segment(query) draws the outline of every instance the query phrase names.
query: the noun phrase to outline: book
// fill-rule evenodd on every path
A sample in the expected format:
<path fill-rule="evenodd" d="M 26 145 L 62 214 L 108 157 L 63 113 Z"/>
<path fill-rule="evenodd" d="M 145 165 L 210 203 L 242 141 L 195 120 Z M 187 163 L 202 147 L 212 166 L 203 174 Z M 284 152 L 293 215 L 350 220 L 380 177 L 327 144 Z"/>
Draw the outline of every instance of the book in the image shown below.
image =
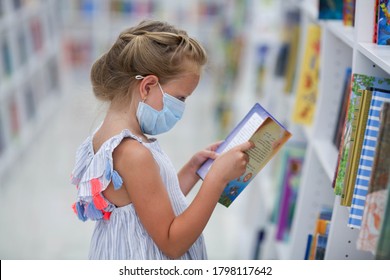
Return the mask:
<path fill-rule="evenodd" d="M 299 8 L 294 10 L 287 11 L 283 21 L 285 21 L 283 33 L 285 38 L 285 40 L 288 46 L 288 52 L 286 60 L 285 78 L 284 89 L 284 93 L 289 94 L 293 91 L 293 86 L 295 78 L 296 70 L 297 63 L 296 63 L 298 55 L 298 50 L 300 34 L 300 25 L 301 17 Z"/>
<path fill-rule="evenodd" d="M 276 240 L 283 241 L 288 241 L 294 216 L 296 202 L 299 190 L 300 180 L 301 177 L 306 149 L 306 145 L 303 143 L 290 141 L 283 148 L 280 153 L 282 157 L 280 164 L 280 171 L 274 175 L 280 178 L 278 184 L 279 194 L 278 199 L 275 204 L 277 214 L 276 223 Z"/>
<path fill-rule="evenodd" d="M 12 74 L 14 69 L 13 64 L 13 60 L 11 52 L 10 44 L 9 43 L 7 34 L 5 34 L 3 41 L 0 41 L 1 45 L 1 49 L 3 64 L 3 73 L 8 77 L 10 77 Z"/>
<path fill-rule="evenodd" d="M 306 247 L 305 251 L 304 260 L 309 260 L 311 248 L 313 241 L 313 234 L 308 234 L 307 238 Z"/>
<path fill-rule="evenodd" d="M 343 19 L 343 0 L 320 0 L 319 3 L 319 14 L 318 18 L 321 19 L 325 20 L 334 19 Z"/>
<path fill-rule="evenodd" d="M 390 190 L 390 180 L 388 180 L 387 187 L 386 186 L 387 194 L 385 200 L 387 201 L 380 230 L 375 254 L 375 259 L 388 260 L 390 260 Z M 387 171 L 390 172 L 390 169 Z"/>
<path fill-rule="evenodd" d="M 372 88 L 390 90 L 390 79 L 354 73 L 352 76 L 352 88 L 350 94 L 346 119 L 344 124 L 342 140 L 338 156 L 333 183 L 334 191 L 336 195 L 342 195 L 345 185 L 351 158 L 350 153 L 352 150 L 354 140 L 356 136 L 356 132 L 352 123 L 357 121 L 359 114 L 361 102 L 362 92 L 367 89 Z"/>
<path fill-rule="evenodd" d="M 379 4 L 379 0 L 375 0 L 374 11 L 374 22 L 373 26 L 374 26 L 372 42 L 375 43 L 377 43 L 378 20 Z"/>
<path fill-rule="evenodd" d="M 356 0 L 344 0 L 343 3 L 343 22 L 344 26 L 354 26 L 355 14 L 355 12 Z"/>
<path fill-rule="evenodd" d="M 332 215 L 332 208 L 326 206 L 322 206 L 317 218 L 312 238 L 312 243 L 310 247 L 309 260 L 324 258 L 325 253 L 326 249 L 327 237 L 329 233 L 330 226 Z"/>
<path fill-rule="evenodd" d="M 255 88 L 256 96 L 261 99 L 264 95 L 265 81 L 266 83 L 267 66 L 266 64 L 270 46 L 266 44 L 260 44 L 256 49 L 256 61 L 255 59 L 256 65 L 256 71 L 255 69 L 256 75 L 256 84 Z"/>
<path fill-rule="evenodd" d="M 371 176 L 377 176 L 385 173 L 381 173 L 377 162 L 376 164 L 377 169 L 373 174 L 375 156 L 389 158 L 389 149 L 385 154 L 385 150 L 381 151 L 376 151 L 376 148 L 379 143 L 378 150 L 386 143 L 380 143 L 383 140 L 387 141 L 383 137 L 384 131 L 380 132 L 382 133 L 381 138 L 379 138 L 380 127 L 390 125 L 390 120 L 387 120 L 387 105 L 382 109 L 384 102 L 390 102 L 390 92 L 377 90 L 373 90 L 369 112 L 369 116 L 366 127 L 364 131 L 364 135 L 363 146 L 361 150 L 357 173 L 348 222 L 348 225 L 355 228 L 360 228 L 363 215 L 363 211 L 366 197 L 368 192 Z M 376 180 L 373 184 L 378 184 L 380 180 Z M 389 159 L 386 163 L 390 164 Z M 382 111 L 382 119 L 380 117 Z M 382 160 L 386 162 L 386 158 Z M 380 174 L 376 174 L 377 171 Z"/>
<path fill-rule="evenodd" d="M 378 240 L 384 216 L 387 198 L 388 189 L 376 191 L 367 195 L 362 225 L 357 239 L 357 249 L 370 252 L 375 255 L 377 247 Z"/>
<path fill-rule="evenodd" d="M 296 94 L 292 117 L 292 119 L 295 123 L 305 125 L 311 125 L 313 121 L 315 112 L 318 89 L 320 49 L 321 27 L 315 24 L 310 24 L 308 27 L 304 55 L 298 80 L 298 86 Z"/>
<path fill-rule="evenodd" d="M 389 168 L 390 164 L 390 157 L 388 156 L 390 153 L 390 105 L 389 101 L 385 101 L 382 106 L 380 113 L 380 124 L 376 148 L 375 147 L 374 161 L 372 164 L 372 173 L 370 178 L 369 187 L 369 193 L 388 188 L 387 187 L 387 184 L 390 180 L 390 172 Z"/>
<path fill-rule="evenodd" d="M 247 186 L 260 171 L 288 140 L 291 136 L 291 133 L 257 102 L 239 123 L 232 130 L 225 139 L 218 147 L 216 153 L 222 153 L 227 151 L 234 147 L 247 141 L 252 141 L 256 146 L 246 152 L 249 156 L 249 161 L 245 173 L 240 177 L 228 183 L 219 199 L 219 203 L 227 207 L 232 203 Z M 208 159 L 197 171 L 197 173 L 203 181 L 212 165 L 214 160 Z"/>
<path fill-rule="evenodd" d="M 351 89 L 351 81 L 352 69 L 348 66 L 345 71 L 344 78 L 343 88 L 341 93 L 342 95 L 342 101 L 340 104 L 338 115 L 338 120 L 335 131 L 334 132 L 333 139 L 333 143 L 336 147 L 339 150 L 342 139 L 343 130 L 345 119 L 346 114 L 348 107 L 349 98 Z"/>
<path fill-rule="evenodd" d="M 390 1 L 388 0 L 380 0 L 379 2 L 377 18 L 377 44 L 380 45 L 390 45 Z"/>
<path fill-rule="evenodd" d="M 351 147 L 348 160 L 346 166 L 346 173 L 343 190 L 341 197 L 341 205 L 347 206 L 351 205 L 352 198 L 358 169 L 359 160 L 364 138 L 364 133 L 368 117 L 369 110 L 372 94 L 372 90 L 363 90 L 360 103 L 360 108 L 356 119 L 355 117 L 352 123 L 352 130 L 355 132 L 351 138 Z"/>
<path fill-rule="evenodd" d="M 346 170 L 348 162 L 351 145 L 354 138 L 355 130 L 351 129 L 353 128 L 352 124 L 355 119 L 357 119 L 357 116 L 360 109 L 360 101 L 362 92 L 357 85 L 359 76 L 353 75 L 352 80 L 352 89 L 349 96 L 347 114 L 344 123 L 342 138 L 340 145 L 336 167 L 335 174 L 333 182 L 333 186 L 335 194 L 341 196 L 344 188 L 344 184 L 346 175 Z"/>
<path fill-rule="evenodd" d="M 361 250 L 368 251 L 375 253 L 377 246 L 381 225 L 384 219 L 387 197 L 390 169 L 389 170 L 390 162 L 390 103 L 386 102 L 382 105 L 380 113 L 380 126 L 377 139 L 377 144 L 375 150 L 375 155 L 371 154 L 374 158 L 372 164 L 372 173 L 369 180 L 368 190 L 361 204 L 364 206 L 364 210 L 362 214 L 356 211 L 356 215 L 362 215 L 360 225 L 359 223 L 360 230 L 357 242 L 358 248 Z M 360 220 L 354 217 L 356 220 Z"/>
<path fill-rule="evenodd" d="M 285 77 L 284 91 L 286 94 L 290 94 L 293 90 L 293 86 L 296 74 L 296 67 L 298 54 L 298 50 L 300 33 L 300 28 L 299 24 L 296 24 L 293 28 L 292 26 L 289 50 L 287 61 Z"/>

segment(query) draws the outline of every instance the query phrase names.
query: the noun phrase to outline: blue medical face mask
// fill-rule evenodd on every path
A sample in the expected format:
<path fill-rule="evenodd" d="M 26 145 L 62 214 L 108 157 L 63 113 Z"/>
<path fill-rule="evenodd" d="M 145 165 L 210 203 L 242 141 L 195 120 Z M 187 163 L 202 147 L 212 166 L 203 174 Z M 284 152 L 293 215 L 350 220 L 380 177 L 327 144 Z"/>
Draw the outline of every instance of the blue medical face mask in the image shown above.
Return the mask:
<path fill-rule="evenodd" d="M 141 129 L 143 133 L 151 135 L 155 135 L 160 134 L 166 132 L 172 128 L 181 118 L 184 112 L 185 107 L 185 103 L 174 97 L 164 92 L 159 83 L 158 85 L 162 93 L 163 97 L 163 107 L 161 111 L 158 111 L 147 104 L 143 101 L 139 102 L 136 114 Z M 137 75 L 135 79 L 142 79 L 142 76 Z"/>

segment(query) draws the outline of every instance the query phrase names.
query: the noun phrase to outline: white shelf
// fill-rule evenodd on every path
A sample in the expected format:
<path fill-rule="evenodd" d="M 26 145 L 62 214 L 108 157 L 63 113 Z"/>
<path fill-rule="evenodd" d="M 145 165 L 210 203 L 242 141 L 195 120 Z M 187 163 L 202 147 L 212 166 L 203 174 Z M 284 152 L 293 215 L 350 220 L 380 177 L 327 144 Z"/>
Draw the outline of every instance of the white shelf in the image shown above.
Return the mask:
<path fill-rule="evenodd" d="M 325 22 L 324 21 L 323 27 L 328 29 L 331 32 L 338 38 L 344 42 L 346 44 L 352 48 L 353 47 L 355 42 L 354 39 L 354 28 L 350 26 L 344 26 L 342 22 L 339 20 L 330 20 Z"/>
<path fill-rule="evenodd" d="M 390 47 L 388 46 L 382 46 L 371 43 L 360 43 L 358 44 L 357 45 L 357 50 L 359 51 L 375 64 L 377 65 L 390 75 Z"/>

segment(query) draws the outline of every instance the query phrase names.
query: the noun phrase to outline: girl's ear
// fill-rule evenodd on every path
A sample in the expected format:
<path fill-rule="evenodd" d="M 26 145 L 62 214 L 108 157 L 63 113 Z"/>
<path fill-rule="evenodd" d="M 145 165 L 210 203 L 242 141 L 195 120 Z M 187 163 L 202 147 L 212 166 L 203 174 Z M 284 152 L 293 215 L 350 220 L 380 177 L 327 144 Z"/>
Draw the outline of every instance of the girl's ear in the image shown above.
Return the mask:
<path fill-rule="evenodd" d="M 152 87 L 154 87 L 158 85 L 158 77 L 154 75 L 150 75 L 143 77 L 139 86 L 139 90 L 141 99 L 144 101 L 145 101 Z"/>

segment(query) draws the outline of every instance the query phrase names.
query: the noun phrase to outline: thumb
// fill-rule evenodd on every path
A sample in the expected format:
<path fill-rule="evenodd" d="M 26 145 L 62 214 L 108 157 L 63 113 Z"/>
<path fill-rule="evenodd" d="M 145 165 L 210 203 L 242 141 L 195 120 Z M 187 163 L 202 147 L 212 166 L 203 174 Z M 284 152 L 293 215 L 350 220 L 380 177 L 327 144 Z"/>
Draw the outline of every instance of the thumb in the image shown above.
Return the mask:
<path fill-rule="evenodd" d="M 218 157 L 218 153 L 217 153 L 213 151 L 205 151 L 207 157 L 211 159 L 216 159 Z"/>

